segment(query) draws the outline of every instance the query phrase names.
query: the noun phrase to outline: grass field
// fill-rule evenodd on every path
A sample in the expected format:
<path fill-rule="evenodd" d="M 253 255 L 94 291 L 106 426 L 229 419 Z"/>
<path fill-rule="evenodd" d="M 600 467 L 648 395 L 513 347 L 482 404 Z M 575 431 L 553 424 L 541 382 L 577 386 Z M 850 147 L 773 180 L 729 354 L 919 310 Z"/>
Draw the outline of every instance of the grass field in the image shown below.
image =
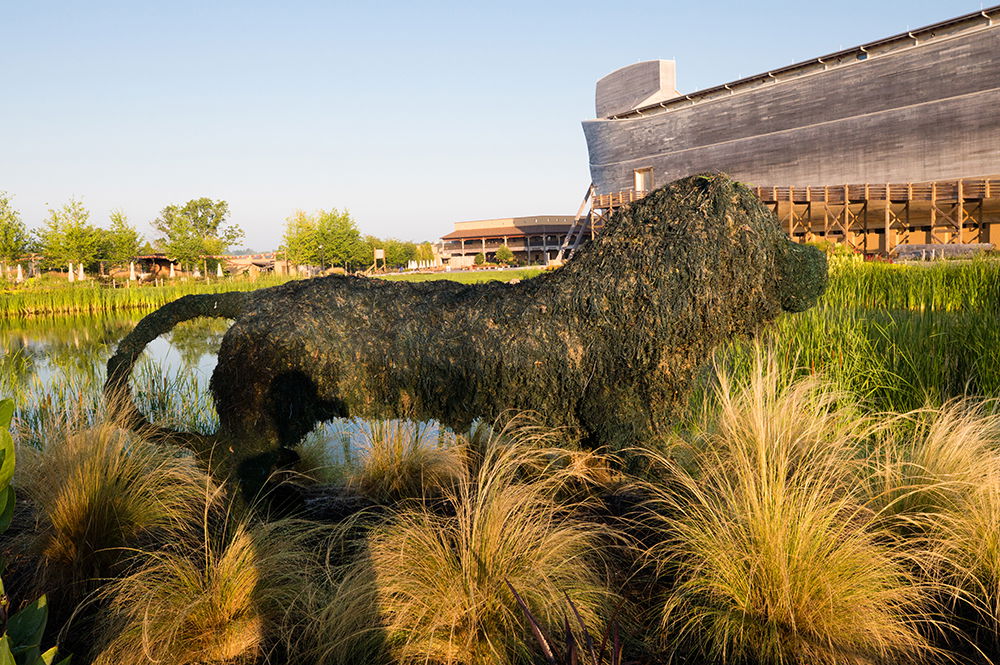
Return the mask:
<path fill-rule="evenodd" d="M 263 277 L 256 280 L 232 279 L 215 280 L 208 282 L 195 280 L 171 282 L 161 285 L 146 285 L 127 288 L 114 288 L 100 285 L 92 281 L 81 283 L 34 287 L 22 287 L 0 291 L 0 319 L 31 316 L 59 314 L 94 314 L 155 309 L 184 295 L 202 293 L 215 293 L 262 288 L 277 285 L 289 280 L 281 277 Z"/>
<path fill-rule="evenodd" d="M 388 275 L 382 278 L 392 281 L 411 281 L 418 282 L 445 279 L 467 284 L 480 283 L 488 281 L 510 281 L 516 279 L 521 280 L 530 278 L 542 273 L 542 268 L 521 268 L 498 270 L 485 270 L 406 274 L 394 275 Z"/>

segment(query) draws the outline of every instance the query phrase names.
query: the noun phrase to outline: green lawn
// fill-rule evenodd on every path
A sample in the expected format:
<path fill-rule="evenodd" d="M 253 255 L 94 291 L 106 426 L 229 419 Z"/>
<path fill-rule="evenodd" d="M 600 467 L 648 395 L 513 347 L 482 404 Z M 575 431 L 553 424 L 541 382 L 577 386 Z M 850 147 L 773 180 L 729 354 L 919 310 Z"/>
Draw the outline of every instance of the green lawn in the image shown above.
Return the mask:
<path fill-rule="evenodd" d="M 480 283 L 490 281 L 510 281 L 516 279 L 525 279 L 533 277 L 543 272 L 542 268 L 533 267 L 529 268 L 523 268 L 499 270 L 484 270 L 451 272 L 387 275 L 381 278 L 394 281 L 407 281 L 418 282 L 445 279 L 467 284 Z"/>

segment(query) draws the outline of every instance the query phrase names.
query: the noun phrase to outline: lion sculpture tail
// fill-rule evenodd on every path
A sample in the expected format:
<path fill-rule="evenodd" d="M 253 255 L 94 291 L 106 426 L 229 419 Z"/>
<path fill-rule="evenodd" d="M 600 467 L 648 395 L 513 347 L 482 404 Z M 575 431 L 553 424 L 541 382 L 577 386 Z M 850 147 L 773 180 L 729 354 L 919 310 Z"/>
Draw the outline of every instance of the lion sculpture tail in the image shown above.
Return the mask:
<path fill-rule="evenodd" d="M 200 317 L 235 319 L 243 312 L 250 296 L 249 292 L 230 292 L 217 294 L 187 295 L 165 305 L 144 317 L 127 336 L 123 338 L 107 365 L 107 378 L 104 390 L 109 412 L 114 419 L 125 427 L 151 432 L 201 452 L 210 437 L 192 433 L 180 432 L 150 423 L 140 411 L 129 388 L 129 381 L 133 368 L 145 348 L 152 340 L 170 331 L 179 323 Z"/>

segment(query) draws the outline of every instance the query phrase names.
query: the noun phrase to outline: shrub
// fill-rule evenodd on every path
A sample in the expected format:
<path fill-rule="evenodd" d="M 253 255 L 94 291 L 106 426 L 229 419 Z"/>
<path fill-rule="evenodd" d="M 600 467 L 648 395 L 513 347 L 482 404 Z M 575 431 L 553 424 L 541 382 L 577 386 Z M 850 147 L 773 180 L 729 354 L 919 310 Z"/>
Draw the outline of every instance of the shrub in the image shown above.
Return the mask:
<path fill-rule="evenodd" d="M 484 253 L 480 252 L 475 255 L 474 260 L 474 265 L 484 265 L 486 262 L 486 257 Z"/>
<path fill-rule="evenodd" d="M 512 250 L 505 244 L 503 244 L 495 251 L 495 259 L 498 264 L 511 265 L 515 263 L 515 256 Z"/>

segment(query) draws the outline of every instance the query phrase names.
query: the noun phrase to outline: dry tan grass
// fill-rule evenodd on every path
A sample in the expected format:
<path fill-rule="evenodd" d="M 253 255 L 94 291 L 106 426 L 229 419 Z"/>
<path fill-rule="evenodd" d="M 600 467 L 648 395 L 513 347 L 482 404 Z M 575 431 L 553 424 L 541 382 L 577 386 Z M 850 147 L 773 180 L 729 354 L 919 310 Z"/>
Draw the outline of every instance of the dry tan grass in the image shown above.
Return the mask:
<path fill-rule="evenodd" d="M 926 408 L 899 415 L 887 414 L 883 416 L 872 458 L 872 494 L 884 504 L 884 511 L 887 516 L 905 522 L 914 529 L 922 530 L 928 526 L 927 517 L 942 511 L 959 509 L 975 490 L 1000 483 L 1000 417 L 995 410 L 996 404 L 959 399 L 938 408 Z"/>
<path fill-rule="evenodd" d="M 876 469 L 877 487 L 882 490 L 886 517 L 912 544 L 925 542 L 929 552 L 919 562 L 929 579 L 938 584 L 942 595 L 951 597 L 950 610 L 970 608 L 979 626 L 966 637 L 988 650 L 995 650 L 1000 641 L 1000 420 L 995 403 L 958 400 L 937 408 L 926 408 L 901 416 L 893 429 L 880 443 Z"/>
<path fill-rule="evenodd" d="M 506 582 L 510 582 L 523 596 L 534 614 L 551 625 L 561 624 L 568 594 L 592 628 L 604 624 L 601 612 L 613 595 L 607 590 L 600 552 L 603 528 L 572 517 L 575 504 L 556 499 L 591 469 L 563 451 L 543 447 L 537 439 L 508 430 L 477 433 L 475 472 L 441 485 L 438 498 L 398 504 L 390 515 L 372 527 L 365 542 L 345 565 L 331 565 L 324 596 L 313 597 L 315 622 L 307 627 L 295 648 L 312 663 L 376 662 L 379 658 L 401 663 L 498 664 L 524 662 L 534 655 L 535 644 Z"/>
<path fill-rule="evenodd" d="M 95 660 L 96 665 L 156 663 L 169 662 L 177 665 L 259 662 L 279 636 L 275 634 L 285 614 L 297 605 L 321 569 L 310 546 L 322 540 L 321 531 L 313 524 L 291 520 L 281 520 L 264 524 L 238 523 L 221 535 L 206 534 L 203 548 L 148 553 L 144 564 L 133 573 L 108 585 L 102 592 L 108 603 L 103 622 L 105 640 Z"/>
<path fill-rule="evenodd" d="M 438 496 L 464 479 L 466 474 L 465 449 L 459 445 L 439 445 L 427 426 L 406 421 L 374 421 L 364 431 L 364 439 L 359 453 L 360 459 L 356 468 L 349 478 L 349 485 L 360 493 L 379 503 L 392 503 L 406 499 Z"/>
<path fill-rule="evenodd" d="M 908 565 L 910 555 L 891 531 L 881 526 L 859 486 L 861 448 L 870 432 L 868 423 L 838 406 L 845 400 L 812 378 L 788 384 L 780 379 L 774 362 L 760 356 L 749 384 L 737 388 L 722 374 L 713 404 L 685 444 L 697 451 L 684 468 L 661 458 L 667 482 L 653 484 L 652 525 L 662 531 L 662 542 L 649 552 L 660 568 L 664 595 L 660 611 L 659 638 L 678 656 L 684 653 L 714 662 L 825 663 L 916 662 L 932 652 L 917 626 L 927 618 L 921 581 Z"/>
<path fill-rule="evenodd" d="M 36 508 L 36 529 L 24 535 L 30 549 L 38 553 L 40 562 L 40 588 L 78 600 L 98 582 L 123 573 L 134 549 L 196 537 L 203 510 L 206 492 L 213 492 L 214 484 L 189 453 L 119 428 L 110 422 L 78 430 L 59 428 L 50 430 L 43 449 L 21 448 L 16 481 L 19 489 Z"/>

